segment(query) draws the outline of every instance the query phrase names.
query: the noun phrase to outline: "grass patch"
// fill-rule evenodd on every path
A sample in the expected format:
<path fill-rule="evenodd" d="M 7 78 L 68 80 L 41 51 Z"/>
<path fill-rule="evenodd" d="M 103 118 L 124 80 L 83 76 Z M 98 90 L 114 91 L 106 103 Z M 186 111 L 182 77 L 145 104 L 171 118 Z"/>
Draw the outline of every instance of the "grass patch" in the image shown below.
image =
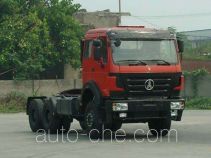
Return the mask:
<path fill-rule="evenodd" d="M 0 113 L 14 113 L 23 112 L 25 111 L 25 107 L 27 98 L 24 94 L 15 92 L 12 92 L 10 93 L 5 96 L 1 98 L 0 99 Z"/>
<path fill-rule="evenodd" d="M 211 98 L 198 97 L 200 98 L 196 98 L 188 99 L 186 102 L 186 109 L 201 110 L 211 110 Z"/>
<path fill-rule="evenodd" d="M 15 92 L 12 92 L 1 98 L 0 99 L 0 113 L 14 113 L 25 112 L 25 109 L 27 98 L 24 94 Z M 186 104 L 186 109 L 193 110 L 211 110 L 211 98 L 197 97 L 198 98 L 187 99 Z"/>
<path fill-rule="evenodd" d="M 183 53 L 183 59 L 186 60 L 195 60 L 206 61 L 210 61 L 211 59 L 211 55 L 207 56 L 200 55 L 191 53 Z"/>

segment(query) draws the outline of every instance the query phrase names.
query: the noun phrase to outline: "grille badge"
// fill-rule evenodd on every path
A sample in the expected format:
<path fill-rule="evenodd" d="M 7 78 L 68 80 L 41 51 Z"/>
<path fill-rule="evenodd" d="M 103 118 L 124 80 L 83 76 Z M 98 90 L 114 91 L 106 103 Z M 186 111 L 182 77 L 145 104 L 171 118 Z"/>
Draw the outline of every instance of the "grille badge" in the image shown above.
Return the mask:
<path fill-rule="evenodd" d="M 149 91 L 153 90 L 154 86 L 154 81 L 151 79 L 149 79 L 145 81 L 145 89 Z"/>

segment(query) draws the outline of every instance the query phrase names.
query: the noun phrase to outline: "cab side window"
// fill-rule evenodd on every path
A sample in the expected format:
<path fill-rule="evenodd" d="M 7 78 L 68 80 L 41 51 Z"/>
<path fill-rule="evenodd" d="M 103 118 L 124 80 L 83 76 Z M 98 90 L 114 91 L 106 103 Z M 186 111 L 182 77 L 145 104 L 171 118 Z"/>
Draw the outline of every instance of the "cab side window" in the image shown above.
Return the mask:
<path fill-rule="evenodd" d="M 106 63 L 107 63 L 107 43 L 105 39 L 100 39 L 102 42 L 102 47 L 98 48 L 95 48 L 94 50 L 95 52 L 93 53 L 97 52 L 100 53 L 102 58 L 103 58 L 103 62 Z"/>
<path fill-rule="evenodd" d="M 86 59 L 91 57 L 92 49 L 92 45 L 93 41 L 91 40 L 87 40 L 89 41 L 85 41 L 85 50 L 83 55 L 83 59 L 84 57 Z"/>

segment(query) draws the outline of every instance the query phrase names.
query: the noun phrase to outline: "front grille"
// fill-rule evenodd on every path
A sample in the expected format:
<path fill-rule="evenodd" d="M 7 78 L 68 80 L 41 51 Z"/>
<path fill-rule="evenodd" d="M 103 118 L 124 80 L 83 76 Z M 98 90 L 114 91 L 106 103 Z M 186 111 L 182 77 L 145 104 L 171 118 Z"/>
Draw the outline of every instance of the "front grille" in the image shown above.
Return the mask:
<path fill-rule="evenodd" d="M 128 97 L 156 97 L 167 97 L 171 96 L 173 89 L 177 84 L 178 86 L 179 79 L 181 75 L 182 74 L 119 74 L 118 77 L 117 85 L 125 89 L 125 93 L 126 93 Z M 145 82 L 150 79 L 151 80 L 153 80 L 154 84 L 154 88 L 151 90 L 147 90 L 145 87 Z"/>
<path fill-rule="evenodd" d="M 169 92 L 171 87 L 171 83 L 172 79 L 170 78 L 165 79 L 165 78 L 160 79 L 162 78 L 157 79 L 156 77 L 155 79 L 149 78 L 152 79 L 154 82 L 154 88 L 151 90 L 146 90 L 145 86 L 145 82 L 149 79 L 148 78 L 144 79 L 131 78 L 127 78 L 126 81 L 125 86 L 129 93 L 131 93 L 141 95 L 149 94 L 158 95 L 159 97 L 160 93 L 167 93 Z"/>

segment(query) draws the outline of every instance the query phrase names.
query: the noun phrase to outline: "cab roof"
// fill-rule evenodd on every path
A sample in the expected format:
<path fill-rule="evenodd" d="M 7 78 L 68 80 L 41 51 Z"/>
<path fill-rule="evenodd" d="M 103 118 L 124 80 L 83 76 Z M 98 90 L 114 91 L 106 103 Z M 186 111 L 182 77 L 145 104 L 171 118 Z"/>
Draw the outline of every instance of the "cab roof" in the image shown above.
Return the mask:
<path fill-rule="evenodd" d="M 118 27 L 102 28 L 92 29 L 87 32 L 86 35 L 101 34 L 107 34 L 108 36 L 115 33 L 119 38 L 144 38 L 161 39 L 175 39 L 175 34 L 170 33 L 170 31 L 166 30 L 159 30 L 151 28 L 146 28 L 143 26 L 116 26 Z"/>

